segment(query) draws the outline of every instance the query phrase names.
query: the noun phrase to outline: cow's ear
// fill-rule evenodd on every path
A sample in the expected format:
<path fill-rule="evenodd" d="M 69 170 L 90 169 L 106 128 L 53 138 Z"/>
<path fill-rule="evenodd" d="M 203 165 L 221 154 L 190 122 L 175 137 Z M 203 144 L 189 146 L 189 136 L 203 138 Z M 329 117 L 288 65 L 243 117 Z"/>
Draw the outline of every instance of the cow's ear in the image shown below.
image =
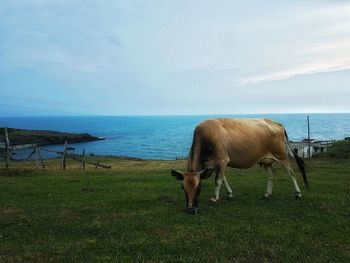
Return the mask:
<path fill-rule="evenodd" d="M 206 168 L 204 169 L 199 172 L 201 180 L 202 179 L 208 179 L 212 174 L 214 169 L 210 168 Z"/>
<path fill-rule="evenodd" d="M 171 170 L 171 175 L 177 179 L 175 180 L 183 180 L 183 177 L 184 173 L 180 171 L 176 170 L 171 169 L 173 170 Z"/>

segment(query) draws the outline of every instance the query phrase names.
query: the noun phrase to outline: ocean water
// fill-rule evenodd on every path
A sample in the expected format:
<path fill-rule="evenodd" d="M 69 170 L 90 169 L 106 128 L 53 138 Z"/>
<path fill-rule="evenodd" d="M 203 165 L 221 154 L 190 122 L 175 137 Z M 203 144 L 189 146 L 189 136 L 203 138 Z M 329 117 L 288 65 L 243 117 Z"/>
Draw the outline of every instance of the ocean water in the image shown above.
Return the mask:
<path fill-rule="evenodd" d="M 107 140 L 75 144 L 69 145 L 75 148 L 75 153 L 81 153 L 84 148 L 87 153 L 98 155 L 127 156 L 148 159 L 160 159 L 169 160 L 187 156 L 192 140 L 193 131 L 196 125 L 202 121 L 207 119 L 219 117 L 256 118 L 270 118 L 283 124 L 285 127 L 291 140 L 301 140 L 307 137 L 307 114 L 257 114 L 253 115 L 226 115 L 174 116 L 106 116 L 62 117 L 0 117 L 0 127 L 7 127 L 42 130 L 49 130 L 80 133 L 90 133 L 91 135 L 104 137 Z M 350 114 L 310 114 L 311 137 L 320 140 L 341 139 L 350 136 Z M 31 151 L 29 149 L 17 152 L 17 158 L 23 158 Z M 44 147 L 45 148 L 57 150 L 63 150 L 63 145 Z M 45 157 L 54 157 L 52 154 Z"/>

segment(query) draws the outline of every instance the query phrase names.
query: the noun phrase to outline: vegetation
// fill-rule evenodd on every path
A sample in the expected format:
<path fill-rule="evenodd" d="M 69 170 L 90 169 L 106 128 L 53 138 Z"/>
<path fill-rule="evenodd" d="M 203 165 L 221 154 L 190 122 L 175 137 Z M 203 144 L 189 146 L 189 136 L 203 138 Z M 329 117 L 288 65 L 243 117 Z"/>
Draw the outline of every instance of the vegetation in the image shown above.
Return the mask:
<path fill-rule="evenodd" d="M 178 181 L 173 180 L 169 172 L 170 168 L 184 169 L 186 161 L 135 161 L 114 158 L 102 161 L 112 165 L 112 170 L 79 170 L 77 164 L 71 163 L 66 171 L 57 170 L 59 160 L 51 160 L 47 171 L 34 170 L 35 164 L 30 162 L 12 164 L 10 170 L 0 170 L 0 262 L 350 262 L 350 184 L 349 175 L 350 163 L 346 160 L 315 160 L 307 168 L 311 188 L 308 193 L 302 185 L 301 176 L 297 177 L 303 193 L 303 201 L 295 200 L 292 183 L 278 167 L 273 198 L 268 201 L 262 200 L 267 180 L 262 170 L 257 167 L 246 171 L 228 170 L 228 181 L 234 188 L 234 200 L 226 200 L 222 191 L 223 199 L 215 206 L 208 201 L 214 190 L 213 177 L 203 182 L 199 205 L 200 209 L 197 216 L 185 213 L 185 198 Z"/>
<path fill-rule="evenodd" d="M 323 154 L 322 156 L 337 158 L 346 159 L 344 158 L 350 159 L 350 140 L 341 140 L 343 141 L 338 141 L 330 148 L 329 148 L 328 152 Z"/>

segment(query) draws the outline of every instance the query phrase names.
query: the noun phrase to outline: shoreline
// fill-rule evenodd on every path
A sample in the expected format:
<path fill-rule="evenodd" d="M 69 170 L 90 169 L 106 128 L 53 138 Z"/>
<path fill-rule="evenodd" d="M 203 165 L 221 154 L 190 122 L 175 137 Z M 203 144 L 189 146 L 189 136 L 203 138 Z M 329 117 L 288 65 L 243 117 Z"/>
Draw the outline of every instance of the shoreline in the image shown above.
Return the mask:
<path fill-rule="evenodd" d="M 45 146 L 60 145 L 65 144 L 65 140 L 69 144 L 76 143 L 80 143 L 96 141 L 105 140 L 105 138 L 94 136 L 87 133 L 73 133 L 45 130 L 20 129 L 12 128 L 7 128 L 10 146 L 13 146 L 35 144 L 39 146 Z M 5 141 L 5 128 L 1 126 L 0 131 L 0 141 Z"/>
<path fill-rule="evenodd" d="M 149 161 L 180 161 L 187 160 L 187 158 L 183 158 L 165 159 L 151 159 L 135 157 L 130 156 L 114 155 L 92 155 L 91 154 L 87 155 L 88 158 L 92 158 L 111 159 L 119 160 L 132 161 L 138 161 L 142 162 Z M 30 159 L 26 160 L 25 158 L 18 159 L 14 158 L 12 158 L 11 161 L 14 162 L 32 162 L 36 160 Z M 62 158 L 61 156 L 55 156 L 57 157 L 53 157 L 43 158 L 43 161 L 58 160 Z M 0 159 L 0 163 L 2 160 L 3 159 Z"/>

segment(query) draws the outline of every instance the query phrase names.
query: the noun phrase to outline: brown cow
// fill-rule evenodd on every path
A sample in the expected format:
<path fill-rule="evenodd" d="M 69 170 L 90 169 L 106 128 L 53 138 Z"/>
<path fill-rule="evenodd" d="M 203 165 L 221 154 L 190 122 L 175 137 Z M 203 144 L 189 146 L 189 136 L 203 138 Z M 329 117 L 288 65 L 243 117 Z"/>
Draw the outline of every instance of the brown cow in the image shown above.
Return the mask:
<path fill-rule="evenodd" d="M 264 196 L 267 200 L 272 194 L 273 182 L 275 175 L 272 165 L 277 162 L 281 164 L 284 169 L 293 181 L 296 193 L 296 198 L 301 198 L 301 194 L 288 157 L 288 153 L 294 157 L 303 176 L 304 182 L 308 189 L 308 181 L 305 172 L 303 160 L 298 157 L 291 149 L 286 131 L 282 125 L 269 119 L 226 119 L 218 119 L 208 120 L 201 123 L 195 128 L 192 145 L 189 152 L 187 172 L 172 170 L 172 175 L 178 180 L 183 180 L 183 188 L 185 192 L 187 201 L 187 208 L 189 212 L 197 213 L 198 207 L 198 199 L 201 188 L 201 179 L 207 179 L 215 169 L 216 173 L 215 184 L 216 182 L 214 197 L 210 200 L 216 203 L 219 199 L 220 186 L 224 183 L 227 193 L 228 198 L 232 198 L 232 191 L 226 180 L 225 173 L 226 166 L 234 168 L 246 169 L 258 164 L 265 169 L 268 174 L 267 190 Z"/>

